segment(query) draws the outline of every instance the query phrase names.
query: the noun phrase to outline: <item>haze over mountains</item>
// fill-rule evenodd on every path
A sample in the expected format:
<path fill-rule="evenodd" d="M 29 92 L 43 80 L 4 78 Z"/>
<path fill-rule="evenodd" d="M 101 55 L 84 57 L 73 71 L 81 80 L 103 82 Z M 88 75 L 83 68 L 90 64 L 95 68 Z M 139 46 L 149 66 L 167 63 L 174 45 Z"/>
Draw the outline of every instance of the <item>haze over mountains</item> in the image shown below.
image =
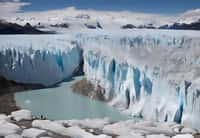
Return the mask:
<path fill-rule="evenodd" d="M 18 13 L 5 17 L 0 17 L 5 20 L 12 23 L 16 23 L 23 26 L 28 23 L 37 28 L 41 30 L 48 30 L 55 31 L 59 32 L 68 29 L 78 30 L 83 29 L 116 29 L 123 28 L 124 25 L 128 27 L 124 29 L 139 28 L 147 28 L 154 29 L 152 28 L 171 29 L 184 29 L 199 30 L 199 25 L 198 25 L 200 17 L 200 9 L 191 10 L 181 14 L 177 15 L 167 15 L 153 14 L 141 13 L 126 11 L 103 11 L 87 10 L 83 10 L 77 9 L 73 7 L 69 7 L 64 9 L 39 12 L 32 12 Z"/>

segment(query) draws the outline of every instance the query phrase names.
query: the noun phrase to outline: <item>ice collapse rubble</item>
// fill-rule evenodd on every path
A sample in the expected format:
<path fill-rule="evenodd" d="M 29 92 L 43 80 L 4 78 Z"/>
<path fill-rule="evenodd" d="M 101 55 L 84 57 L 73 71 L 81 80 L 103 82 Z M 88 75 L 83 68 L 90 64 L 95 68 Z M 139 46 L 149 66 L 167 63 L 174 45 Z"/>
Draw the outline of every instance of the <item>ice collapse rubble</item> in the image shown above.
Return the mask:
<path fill-rule="evenodd" d="M 79 65 L 81 57 L 81 49 L 75 44 L 71 43 L 69 36 L 63 35 L 7 35 L 0 37 L 0 75 L 4 76 L 8 79 L 17 81 L 18 82 L 28 83 L 35 84 L 41 84 L 47 86 L 53 85 L 58 82 L 71 76 L 74 71 Z"/>
<path fill-rule="evenodd" d="M 32 118 L 30 119 L 24 118 L 24 114 L 21 115 L 22 120 L 18 121 L 14 118 L 10 117 L 13 115 L 8 115 L 0 114 L 0 137 L 11 138 L 48 138 L 46 137 L 56 138 L 60 137 L 64 138 L 68 137 L 73 138 L 114 138 L 112 137 L 121 138 L 199 138 L 199 130 L 189 128 L 179 124 L 166 122 L 157 122 L 137 120 L 115 121 L 114 122 L 107 118 L 101 119 L 97 118 L 95 119 L 73 120 L 54 120 L 56 121 L 48 120 L 41 120 Z M 20 110 L 18 111 L 12 112 L 12 114 L 21 113 L 25 112 Z M 30 111 L 27 111 L 25 114 L 28 113 L 28 117 Z M 24 126 L 24 124 L 28 124 L 28 126 Z"/>
<path fill-rule="evenodd" d="M 195 127 L 200 127 L 200 118 L 199 120 L 200 112 L 200 90 L 199 86 L 200 82 L 200 34 L 199 32 L 182 31 L 152 30 L 136 30 L 131 32 L 111 33 L 106 33 L 94 35 L 93 33 L 89 34 L 81 34 L 77 35 L 80 45 L 84 45 L 84 71 L 88 79 L 96 86 L 100 86 L 105 89 L 105 97 L 111 99 L 111 105 L 118 107 L 121 110 L 134 116 L 138 116 L 148 120 L 165 121 L 173 121 L 186 124 Z"/>

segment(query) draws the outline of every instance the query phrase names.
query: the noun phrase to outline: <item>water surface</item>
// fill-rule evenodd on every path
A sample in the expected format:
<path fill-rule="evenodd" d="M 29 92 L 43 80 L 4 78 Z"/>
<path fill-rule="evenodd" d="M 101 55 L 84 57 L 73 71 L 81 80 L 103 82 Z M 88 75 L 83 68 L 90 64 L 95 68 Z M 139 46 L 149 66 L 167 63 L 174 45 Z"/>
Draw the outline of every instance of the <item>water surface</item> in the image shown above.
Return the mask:
<path fill-rule="evenodd" d="M 112 107 L 109 106 L 105 103 L 99 101 L 93 100 L 87 97 L 73 93 L 71 87 L 70 87 L 74 82 L 79 80 L 83 78 L 84 77 L 77 77 L 72 80 L 73 81 L 64 82 L 57 87 L 55 88 L 49 88 L 45 89 L 37 90 L 26 91 L 18 93 L 15 94 L 15 98 L 18 106 L 19 106 L 24 109 L 28 109 L 31 110 L 33 115 L 39 116 L 43 115 L 50 119 L 56 120 L 63 119 L 67 120 L 68 119 L 75 119 L 96 118 L 101 118 L 108 117 L 112 120 L 125 120 L 129 118 L 128 116 L 122 114 L 117 110 Z"/>

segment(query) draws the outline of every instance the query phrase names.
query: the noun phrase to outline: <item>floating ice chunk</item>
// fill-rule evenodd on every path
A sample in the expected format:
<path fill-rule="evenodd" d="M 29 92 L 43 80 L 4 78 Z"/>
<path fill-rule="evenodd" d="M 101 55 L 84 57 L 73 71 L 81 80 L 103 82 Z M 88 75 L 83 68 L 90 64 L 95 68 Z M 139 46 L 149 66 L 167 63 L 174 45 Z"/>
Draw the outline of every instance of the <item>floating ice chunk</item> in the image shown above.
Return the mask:
<path fill-rule="evenodd" d="M 146 138 L 171 138 L 162 134 L 158 135 L 147 135 Z"/>
<path fill-rule="evenodd" d="M 0 114 L 0 120 L 8 120 L 8 116 L 7 116 L 4 114 Z"/>
<path fill-rule="evenodd" d="M 103 119 L 92 119 L 78 120 L 74 120 L 58 121 L 58 122 L 63 124 L 63 125 L 67 124 L 66 125 L 74 126 L 78 126 L 82 128 L 91 128 L 93 129 L 98 128 L 98 129 L 102 128 L 106 125 L 110 123 L 109 119 L 105 119 L 107 118 Z"/>
<path fill-rule="evenodd" d="M 162 123 L 156 122 L 145 122 L 143 123 L 144 122 L 140 123 L 134 124 L 136 125 L 132 127 L 135 129 L 137 129 L 146 131 L 150 132 L 154 134 L 164 134 L 168 136 L 170 136 L 174 135 L 174 133 L 172 129 L 170 127 L 168 123 L 166 123 L 160 122 Z"/>
<path fill-rule="evenodd" d="M 89 133 L 77 126 L 67 127 L 69 128 L 67 128 L 60 124 L 60 123 L 47 120 L 35 120 L 32 122 L 32 126 L 35 127 L 42 129 L 48 130 L 61 135 L 65 136 L 69 136 L 73 138 L 106 138 L 109 136 L 103 135 L 96 136 L 90 133 Z"/>
<path fill-rule="evenodd" d="M 5 138 L 22 138 L 22 136 L 18 134 L 13 134 L 5 136 Z"/>
<path fill-rule="evenodd" d="M 132 127 L 134 126 L 135 121 L 129 120 L 127 121 L 123 121 L 108 125 L 107 125 L 103 128 L 103 132 L 106 134 L 115 135 L 131 135 L 129 134 L 133 131 Z"/>
<path fill-rule="evenodd" d="M 35 138 L 47 135 L 47 132 L 45 130 L 41 130 L 36 128 L 29 128 L 31 129 L 26 129 L 22 132 L 22 136 L 24 137 L 31 138 Z"/>
<path fill-rule="evenodd" d="M 193 138 L 195 137 L 190 134 L 180 134 L 178 135 L 177 135 L 171 138 Z"/>
<path fill-rule="evenodd" d="M 119 136 L 116 138 L 146 138 L 144 136 L 140 135 L 127 135 L 123 136 Z"/>
<path fill-rule="evenodd" d="M 42 129 L 44 129 L 57 133 L 62 135 L 66 135 L 66 133 L 67 129 L 65 127 L 58 123 L 47 120 L 35 120 L 32 122 L 32 126 L 35 127 Z"/>
<path fill-rule="evenodd" d="M 24 110 L 15 111 L 11 113 L 11 117 L 13 117 L 16 121 L 27 120 L 31 120 L 32 118 L 31 111 L 27 110 L 26 110 L 22 109 Z"/>
<path fill-rule="evenodd" d="M 20 127 L 14 124 L 8 122 L 4 120 L 0 120 L 0 136 L 5 136 L 13 134 L 15 134 L 20 131 Z"/>
<path fill-rule="evenodd" d="M 27 99 L 26 101 L 25 99 L 25 104 L 30 104 L 31 102 L 31 100 Z"/>

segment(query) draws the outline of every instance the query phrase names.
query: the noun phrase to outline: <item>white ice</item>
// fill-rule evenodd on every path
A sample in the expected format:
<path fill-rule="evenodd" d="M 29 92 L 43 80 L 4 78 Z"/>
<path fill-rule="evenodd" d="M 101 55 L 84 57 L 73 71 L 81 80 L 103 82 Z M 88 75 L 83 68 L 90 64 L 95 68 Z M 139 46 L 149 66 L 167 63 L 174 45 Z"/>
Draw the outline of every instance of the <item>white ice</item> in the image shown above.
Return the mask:
<path fill-rule="evenodd" d="M 100 135 L 96 136 L 91 134 L 92 133 L 89 133 L 77 126 L 68 127 L 68 128 L 65 127 L 57 122 L 53 122 L 48 120 L 34 120 L 32 124 L 33 127 L 36 127 L 42 129 L 48 130 L 58 134 L 60 134 L 64 136 L 69 136 L 73 138 L 111 138 L 105 135 Z"/>
<path fill-rule="evenodd" d="M 31 111 L 23 109 L 24 110 L 15 111 L 11 113 L 11 117 L 13 117 L 16 121 L 27 120 L 31 120 L 32 118 Z"/>
<path fill-rule="evenodd" d="M 29 128 L 31 129 L 27 129 L 23 130 L 22 135 L 22 137 L 33 138 L 35 138 L 47 135 L 47 132 L 45 130 L 41 130 L 36 128 Z"/>
<path fill-rule="evenodd" d="M 76 44 L 72 44 L 71 39 L 64 35 L 10 35 L 0 36 L 0 75 L 2 75 L 8 79 L 14 80 L 18 82 L 28 83 L 33 84 L 41 84 L 47 86 L 53 85 L 61 81 L 70 77 L 74 71 L 78 67 L 80 60 L 80 48 L 78 48 Z"/>

